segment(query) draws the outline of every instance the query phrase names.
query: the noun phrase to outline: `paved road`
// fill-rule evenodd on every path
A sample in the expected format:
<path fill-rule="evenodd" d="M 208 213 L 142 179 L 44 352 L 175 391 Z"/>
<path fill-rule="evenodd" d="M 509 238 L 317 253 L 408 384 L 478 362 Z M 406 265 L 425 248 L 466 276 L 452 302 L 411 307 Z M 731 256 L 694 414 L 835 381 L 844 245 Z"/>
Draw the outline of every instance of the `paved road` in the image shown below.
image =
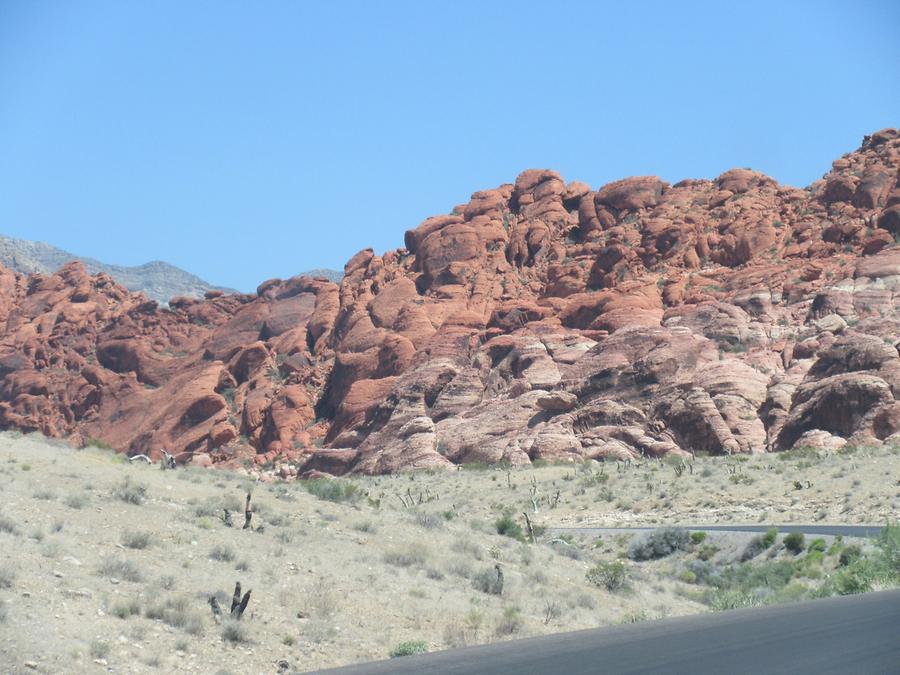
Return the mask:
<path fill-rule="evenodd" d="M 776 527 L 780 533 L 799 532 L 810 535 L 818 535 L 852 537 L 876 537 L 883 526 L 877 525 L 833 525 L 821 524 L 817 525 L 807 524 L 772 525 L 759 524 L 749 525 L 723 525 L 686 525 L 680 526 L 692 531 L 764 532 L 772 527 Z M 661 526 L 649 527 L 585 528 L 549 528 L 551 532 L 593 535 L 599 535 L 620 532 L 631 532 L 653 530 Z"/>
<path fill-rule="evenodd" d="M 685 617 L 561 634 L 402 658 L 327 671 L 349 675 L 389 673 L 397 675 L 522 675 L 555 674 L 578 675 L 598 674 L 717 675 L 723 674 L 858 675 L 900 673 L 900 589 L 863 595 L 815 600 L 806 602 Z"/>

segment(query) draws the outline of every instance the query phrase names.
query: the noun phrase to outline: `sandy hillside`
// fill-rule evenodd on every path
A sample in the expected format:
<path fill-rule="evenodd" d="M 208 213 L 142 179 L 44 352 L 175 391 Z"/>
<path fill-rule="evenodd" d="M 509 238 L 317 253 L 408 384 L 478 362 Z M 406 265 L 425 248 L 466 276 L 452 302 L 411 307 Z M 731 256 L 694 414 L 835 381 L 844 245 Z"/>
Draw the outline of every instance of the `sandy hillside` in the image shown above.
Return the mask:
<path fill-rule="evenodd" d="M 733 601 L 697 577 L 729 566 L 751 538 L 720 534 L 655 561 L 629 560 L 629 537 L 621 535 L 595 540 L 555 540 L 545 531 L 534 545 L 498 533 L 517 535 L 526 511 L 536 528 L 579 525 L 678 524 L 725 522 L 881 522 L 899 512 L 900 456 L 897 449 L 857 450 L 836 454 L 697 459 L 692 467 L 653 462 L 625 469 L 612 463 L 411 474 L 314 483 L 256 483 L 245 475 L 220 471 L 133 465 L 101 449 L 76 450 L 38 437 L 0 436 L 1 505 L 0 510 L 0 659 L 4 672 L 141 672 L 254 673 L 304 671 L 387 656 L 404 642 L 406 650 L 442 648 L 696 612 L 765 600 L 758 589 Z M 801 564 L 806 552 L 794 557 L 783 600 L 801 597 L 830 576 L 842 545 L 828 540 L 829 553 Z M 207 599 L 215 593 L 226 612 L 236 580 L 253 593 L 241 623 L 215 622 Z M 253 531 L 241 530 L 244 495 L 253 493 Z M 789 555 L 777 541 L 758 564 L 775 564 Z M 232 510 L 235 528 L 221 522 L 223 506 Z M 496 592 L 497 564 L 504 575 L 501 595 Z M 600 562 L 602 574 L 587 575 Z"/>

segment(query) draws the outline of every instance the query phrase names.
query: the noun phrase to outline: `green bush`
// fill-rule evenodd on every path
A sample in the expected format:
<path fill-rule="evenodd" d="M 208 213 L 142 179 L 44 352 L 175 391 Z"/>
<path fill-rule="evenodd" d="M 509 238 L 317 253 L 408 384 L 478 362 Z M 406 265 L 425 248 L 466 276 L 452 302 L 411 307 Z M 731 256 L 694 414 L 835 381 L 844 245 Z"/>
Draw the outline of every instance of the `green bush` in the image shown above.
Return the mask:
<path fill-rule="evenodd" d="M 765 534 L 762 538 L 763 545 L 767 548 L 771 547 L 775 542 L 777 538 L 778 534 L 778 529 L 774 527 L 767 529 Z"/>
<path fill-rule="evenodd" d="M 521 541 L 525 540 L 524 532 L 522 528 L 509 513 L 505 513 L 495 521 L 495 527 L 498 534 L 509 537 Z"/>
<path fill-rule="evenodd" d="M 406 641 L 396 645 L 389 653 L 389 657 L 394 658 L 420 654 L 428 653 L 428 646 L 426 642 L 422 641 Z"/>
<path fill-rule="evenodd" d="M 118 602 L 112 606 L 111 610 L 113 615 L 121 619 L 126 619 L 132 616 L 139 615 L 141 611 L 140 603 L 137 598 L 134 598 Z"/>
<path fill-rule="evenodd" d="M 362 496 L 359 487 L 352 483 L 338 479 L 315 479 L 303 481 L 303 485 L 309 493 L 321 499 L 337 503 L 344 502 L 352 502 L 357 500 Z"/>
<path fill-rule="evenodd" d="M 848 566 L 857 560 L 862 556 L 862 550 L 860 546 L 852 543 L 841 550 L 838 563 L 840 567 L 846 567 Z"/>
<path fill-rule="evenodd" d="M 690 537 L 688 531 L 682 528 L 667 527 L 657 529 L 630 544 L 627 555 L 631 559 L 637 561 L 643 561 L 662 558 L 667 556 L 678 550 L 685 550 L 689 547 Z"/>
<path fill-rule="evenodd" d="M 691 533 L 691 541 L 694 545 L 698 545 L 704 542 L 708 534 L 704 531 L 695 531 Z"/>
<path fill-rule="evenodd" d="M 585 574 L 587 579 L 593 585 L 604 588 L 611 592 L 620 590 L 626 586 L 627 582 L 627 575 L 625 565 L 620 561 L 613 561 L 609 562 L 599 562 Z"/>
<path fill-rule="evenodd" d="M 735 590 L 729 589 L 724 590 L 718 590 L 712 593 L 707 600 L 708 606 L 715 611 L 722 611 L 756 606 L 760 604 L 758 599 L 751 593 L 740 589 Z"/>
<path fill-rule="evenodd" d="M 719 551 L 718 547 L 712 544 L 705 544 L 700 546 L 697 552 L 697 557 L 702 561 L 707 561 L 711 559 Z"/>
<path fill-rule="evenodd" d="M 506 607 L 496 623 L 494 632 L 497 637 L 505 637 L 519 632 L 524 624 L 520 611 L 515 607 Z"/>
<path fill-rule="evenodd" d="M 827 544 L 823 538 L 817 538 L 810 542 L 807 548 L 807 552 L 810 553 L 818 551 L 824 553 L 827 548 Z"/>
<path fill-rule="evenodd" d="M 784 537 L 783 541 L 785 548 L 793 554 L 796 555 L 802 552 L 805 547 L 805 537 L 803 533 L 799 532 L 792 532 Z"/>

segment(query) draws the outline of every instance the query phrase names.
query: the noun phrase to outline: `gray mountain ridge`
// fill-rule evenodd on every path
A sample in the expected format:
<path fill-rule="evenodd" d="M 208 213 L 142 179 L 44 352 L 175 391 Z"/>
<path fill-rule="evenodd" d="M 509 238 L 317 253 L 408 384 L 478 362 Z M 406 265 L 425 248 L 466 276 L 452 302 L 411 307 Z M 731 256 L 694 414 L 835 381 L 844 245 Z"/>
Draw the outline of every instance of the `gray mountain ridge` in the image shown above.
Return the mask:
<path fill-rule="evenodd" d="M 208 290 L 219 290 L 229 293 L 237 293 L 234 289 L 214 285 L 180 268 L 163 261 L 152 261 L 136 266 L 123 266 L 104 263 L 93 258 L 76 255 L 46 243 L 13 238 L 0 235 L 0 265 L 19 273 L 28 274 L 46 274 L 53 273 L 65 264 L 74 260 L 81 261 L 90 274 L 105 273 L 133 292 L 142 292 L 150 299 L 165 303 L 175 296 L 202 297 Z M 328 269 L 316 269 L 303 273 L 312 276 L 322 276 L 339 283 L 344 273 Z"/>

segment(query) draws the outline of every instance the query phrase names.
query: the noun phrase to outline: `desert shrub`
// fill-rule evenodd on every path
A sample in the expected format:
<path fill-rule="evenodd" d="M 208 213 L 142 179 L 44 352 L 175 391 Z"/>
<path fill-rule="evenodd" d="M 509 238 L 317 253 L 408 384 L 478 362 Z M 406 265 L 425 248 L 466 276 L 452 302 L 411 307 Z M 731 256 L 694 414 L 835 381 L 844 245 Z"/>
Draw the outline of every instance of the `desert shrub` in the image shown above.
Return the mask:
<path fill-rule="evenodd" d="M 808 545 L 807 549 L 807 553 L 820 552 L 824 553 L 827 548 L 827 544 L 823 538 L 816 538 Z"/>
<path fill-rule="evenodd" d="M 520 611 L 514 607 L 506 607 L 496 623 L 494 632 L 497 637 L 502 637 L 512 635 L 518 633 L 521 629 L 524 623 Z"/>
<path fill-rule="evenodd" d="M 722 611 L 756 606 L 760 604 L 759 600 L 751 593 L 747 591 L 739 589 L 721 589 L 712 593 L 707 601 L 708 606 L 715 611 Z"/>
<path fill-rule="evenodd" d="M 37 490 L 33 493 L 33 497 L 37 499 L 50 501 L 56 499 L 57 495 L 54 491 L 46 488 L 42 488 Z"/>
<path fill-rule="evenodd" d="M 114 496 L 124 502 L 136 505 L 141 505 L 145 499 L 146 493 L 146 487 L 140 484 L 131 482 L 130 478 L 126 477 L 123 482 L 118 485 L 114 491 Z"/>
<path fill-rule="evenodd" d="M 147 606 L 144 611 L 145 618 L 159 620 L 172 627 L 179 628 L 192 635 L 199 635 L 203 629 L 203 615 L 195 609 L 191 600 L 184 596 L 172 596 L 159 600 Z"/>
<path fill-rule="evenodd" d="M 315 479 L 303 481 L 303 486 L 309 493 L 323 500 L 339 503 L 356 501 L 362 496 L 358 486 L 352 483 L 338 479 Z"/>
<path fill-rule="evenodd" d="M 428 653 L 428 646 L 426 642 L 422 641 L 406 641 L 397 645 L 389 651 L 389 657 L 394 658 L 420 654 Z"/>
<path fill-rule="evenodd" d="M 109 656 L 110 648 L 108 643 L 98 640 L 92 640 L 89 646 L 89 652 L 91 657 L 95 659 L 104 659 Z"/>
<path fill-rule="evenodd" d="M 840 567 L 847 567 L 862 556 L 862 550 L 860 546 L 855 544 L 851 544 L 842 549 L 840 554 L 838 563 Z"/>
<path fill-rule="evenodd" d="M 686 571 L 689 571 L 694 581 L 689 583 L 706 584 L 710 583 L 716 573 L 716 566 L 703 560 L 689 560 L 685 565 Z"/>
<path fill-rule="evenodd" d="M 330 582 L 326 579 L 319 579 L 317 584 L 310 589 L 307 595 L 307 606 L 312 616 L 321 619 L 327 619 L 335 614 L 339 608 L 339 599 L 332 587 Z"/>
<path fill-rule="evenodd" d="M 698 548 L 697 552 L 697 556 L 699 560 L 703 561 L 707 561 L 713 558 L 718 551 L 720 551 L 718 547 L 712 544 L 704 544 Z"/>
<path fill-rule="evenodd" d="M 900 525 L 893 522 L 888 522 L 882 529 L 876 542 L 883 564 L 892 576 L 900 575 Z"/>
<path fill-rule="evenodd" d="M 126 619 L 132 616 L 139 615 L 141 612 L 140 601 L 136 598 L 133 598 L 121 601 L 114 604 L 111 609 L 111 613 L 115 616 L 121 619 Z"/>
<path fill-rule="evenodd" d="M 7 607 L 5 601 L 0 600 L 0 623 L 5 623 L 7 619 L 8 612 Z"/>
<path fill-rule="evenodd" d="M 457 553 L 463 554 L 474 559 L 479 560 L 483 560 L 483 552 L 482 548 L 478 543 L 466 538 L 460 538 L 454 540 L 451 544 L 451 550 Z"/>
<path fill-rule="evenodd" d="M 143 577 L 138 567 L 129 560 L 108 554 L 101 562 L 98 572 L 101 576 L 108 578 L 116 578 L 135 583 L 142 581 Z"/>
<path fill-rule="evenodd" d="M 472 578 L 472 584 L 475 589 L 487 594 L 496 595 L 501 595 L 503 591 L 503 582 L 497 573 L 496 569 L 492 568 L 486 568 L 476 573 Z"/>
<path fill-rule="evenodd" d="M 828 591 L 842 595 L 869 592 L 879 586 L 896 586 L 900 581 L 900 526 L 890 522 L 881 530 L 876 541 L 876 551 L 865 557 L 859 547 L 852 551 L 853 546 L 846 547 L 842 553 L 842 559 L 845 552 L 851 551 L 845 559 L 846 565 L 840 567 L 826 585 Z"/>
<path fill-rule="evenodd" d="M 846 567 L 839 569 L 830 581 L 830 587 L 833 592 L 842 595 L 848 595 L 869 592 L 873 590 L 873 583 L 879 579 L 880 575 L 876 565 L 864 558 L 860 558 Z"/>
<path fill-rule="evenodd" d="M 684 583 L 693 584 L 697 583 L 697 578 L 695 573 L 689 569 L 683 569 L 678 573 L 677 578 Z"/>
<path fill-rule="evenodd" d="M 14 520 L 5 516 L 0 515 L 0 532 L 3 532 L 14 535 L 18 535 L 19 531 Z"/>
<path fill-rule="evenodd" d="M 748 561 L 758 556 L 759 554 L 768 549 L 764 542 L 764 538 L 761 534 L 753 537 L 747 544 L 740 555 L 740 560 L 744 562 Z"/>
<path fill-rule="evenodd" d="M 177 583 L 176 578 L 172 575 L 164 575 L 157 580 L 158 586 L 163 589 L 168 590 L 174 589 Z"/>
<path fill-rule="evenodd" d="M 236 554 L 233 548 L 225 544 L 217 544 L 209 551 L 209 558 L 223 562 L 231 562 L 235 560 Z"/>
<path fill-rule="evenodd" d="M 147 532 L 126 530 L 122 535 L 121 542 L 125 547 L 132 549 L 145 549 L 152 543 L 152 537 L 151 533 Z"/>
<path fill-rule="evenodd" d="M 393 549 L 384 553 L 384 562 L 400 567 L 409 567 L 415 565 L 422 565 L 427 561 L 428 555 L 427 549 L 421 544 L 417 543 L 412 543 L 401 548 Z"/>
<path fill-rule="evenodd" d="M 463 578 L 470 578 L 473 573 L 473 566 L 466 558 L 456 557 L 449 562 L 447 566 L 447 573 Z"/>
<path fill-rule="evenodd" d="M 225 620 L 222 626 L 221 636 L 224 641 L 234 644 L 245 643 L 249 641 L 248 631 L 243 623 L 229 618 Z"/>
<path fill-rule="evenodd" d="M 692 544 L 698 545 L 704 542 L 708 534 L 704 531 L 695 531 L 690 534 Z"/>
<path fill-rule="evenodd" d="M 632 542 L 627 553 L 629 558 L 636 561 L 642 561 L 663 558 L 679 550 L 685 550 L 689 547 L 690 541 L 689 533 L 683 528 L 666 527 L 657 529 L 650 533 Z"/>
<path fill-rule="evenodd" d="M 785 548 L 793 554 L 796 555 L 802 552 L 805 546 L 805 537 L 803 533 L 799 532 L 792 532 L 784 537 L 783 541 Z"/>
<path fill-rule="evenodd" d="M 0 588 L 11 588 L 15 580 L 17 572 L 9 563 L 0 564 Z"/>
<path fill-rule="evenodd" d="M 581 560 L 583 557 L 583 552 L 577 545 L 564 541 L 555 541 L 550 543 L 550 548 L 558 554 L 575 560 Z"/>
<path fill-rule="evenodd" d="M 741 562 L 745 562 L 754 558 L 764 551 L 770 548 L 778 537 L 778 527 L 770 527 L 765 534 L 760 534 L 754 537 L 749 541 L 741 554 Z"/>
<path fill-rule="evenodd" d="M 89 503 L 89 499 L 87 495 L 81 494 L 74 494 L 66 496 L 63 502 L 67 507 L 74 509 L 82 509 Z"/>
<path fill-rule="evenodd" d="M 624 564 L 620 561 L 612 561 L 610 562 L 599 562 L 586 573 L 587 580 L 593 585 L 604 588 L 609 591 L 616 591 L 625 587 L 627 583 L 627 574 Z"/>
<path fill-rule="evenodd" d="M 521 526 L 515 520 L 510 513 L 503 513 L 495 522 L 495 527 L 498 534 L 505 536 L 510 537 L 519 541 L 524 541 L 525 537 Z"/>
<path fill-rule="evenodd" d="M 446 520 L 443 515 L 437 513 L 418 511 L 413 514 L 413 521 L 420 526 L 427 529 L 436 529 L 444 526 Z"/>

